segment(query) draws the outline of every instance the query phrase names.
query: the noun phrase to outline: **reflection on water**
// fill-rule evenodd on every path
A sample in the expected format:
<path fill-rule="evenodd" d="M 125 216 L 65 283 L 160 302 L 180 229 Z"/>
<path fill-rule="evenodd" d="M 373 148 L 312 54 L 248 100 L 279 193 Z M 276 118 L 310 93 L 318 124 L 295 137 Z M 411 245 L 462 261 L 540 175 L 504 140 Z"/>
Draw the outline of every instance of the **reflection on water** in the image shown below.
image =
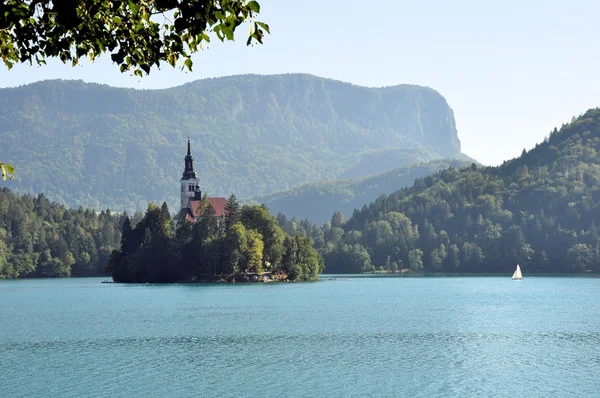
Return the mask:
<path fill-rule="evenodd" d="M 100 284 L 100 279 L 40 280 L 0 282 L 0 356 L 3 370 L 0 379 L 0 396 L 437 396 L 596 396 L 600 369 L 600 282 L 593 278 L 535 278 L 516 283 L 507 278 L 356 278 L 303 284 L 203 285 L 132 285 Z"/>

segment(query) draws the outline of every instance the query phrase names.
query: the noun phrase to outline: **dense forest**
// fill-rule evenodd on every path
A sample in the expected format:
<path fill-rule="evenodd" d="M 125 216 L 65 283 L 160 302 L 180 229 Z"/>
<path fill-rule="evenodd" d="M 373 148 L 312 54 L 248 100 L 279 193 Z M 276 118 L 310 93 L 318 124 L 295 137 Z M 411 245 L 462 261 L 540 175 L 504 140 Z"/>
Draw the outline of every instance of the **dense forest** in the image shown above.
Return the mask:
<path fill-rule="evenodd" d="M 87 276 L 106 275 L 105 271 L 111 252 L 118 246 L 121 239 L 121 227 L 126 215 L 112 213 L 108 210 L 97 213 L 88 209 L 70 210 L 61 205 L 49 202 L 42 193 L 35 197 L 27 195 L 17 196 L 4 187 L 0 192 L 0 278 L 79 276 Z"/>
<path fill-rule="evenodd" d="M 518 262 L 525 272 L 575 272 L 600 271 L 600 155 L 600 109 L 592 109 L 559 130 L 555 129 L 545 141 L 520 156 L 497 167 L 450 168 L 427 177 L 416 180 L 414 186 L 385 195 L 355 211 L 347 222 L 339 212 L 324 227 L 318 228 L 307 221 L 299 222 L 279 214 L 279 222 L 288 233 L 304 233 L 313 237 L 316 246 L 324 258 L 328 273 L 345 273 L 406 270 L 432 272 L 512 272 Z"/>
<path fill-rule="evenodd" d="M 258 205 L 240 207 L 234 195 L 228 199 L 225 219 L 216 217 L 210 202 L 205 199 L 198 209 L 199 219 L 193 224 L 184 220 L 174 235 L 173 221 L 165 202 L 160 208 L 151 203 L 144 216 L 134 228 L 129 219 L 125 217 L 120 250 L 113 250 L 108 269 L 115 282 L 178 282 L 247 280 L 249 274 L 257 276 L 267 272 L 275 279 L 304 280 L 315 280 L 323 269 L 323 260 L 313 247 L 313 240 L 298 234 L 291 236 L 286 235 L 266 207 Z"/>
<path fill-rule="evenodd" d="M 471 162 L 456 160 L 437 160 L 428 162 L 410 164 L 386 172 L 371 176 L 337 181 L 329 181 L 307 184 L 288 191 L 277 193 L 256 199 L 257 203 L 265 203 L 273 214 L 282 213 L 289 217 L 294 217 L 298 219 L 305 219 L 313 223 L 322 224 L 329 220 L 334 212 L 340 212 L 346 215 L 351 215 L 354 209 L 372 201 L 382 194 L 389 194 L 401 188 L 412 185 L 416 179 L 430 175 L 438 171 L 449 167 L 460 168 L 471 164 Z"/>
<path fill-rule="evenodd" d="M 119 211 L 145 210 L 150 201 L 161 203 L 165 200 L 172 208 L 177 202 L 177 190 L 172 187 L 180 178 L 187 137 L 192 137 L 197 168 L 203 191 L 217 197 L 234 192 L 241 198 L 256 197 L 292 188 L 305 183 L 371 175 L 411 163 L 436 159 L 462 157 L 452 110 L 440 94 L 429 88 L 406 85 L 383 88 L 366 88 L 308 75 L 293 74 L 272 76 L 245 75 L 203 80 L 164 90 L 136 90 L 72 81 L 45 81 L 19 87 L 0 89 L 0 159 L 16 166 L 16 178 L 9 186 L 16 192 L 44 193 L 48 199 L 74 207 L 109 208 Z"/>

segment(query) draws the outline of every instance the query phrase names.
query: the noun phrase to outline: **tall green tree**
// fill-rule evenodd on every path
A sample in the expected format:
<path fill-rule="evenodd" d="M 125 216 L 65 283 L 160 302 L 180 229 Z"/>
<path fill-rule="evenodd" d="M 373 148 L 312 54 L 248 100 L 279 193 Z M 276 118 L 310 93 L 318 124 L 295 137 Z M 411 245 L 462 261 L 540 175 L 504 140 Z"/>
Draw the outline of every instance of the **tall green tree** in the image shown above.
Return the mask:
<path fill-rule="evenodd" d="M 423 268 L 423 252 L 419 249 L 414 249 L 409 252 L 409 265 L 411 270 L 417 272 L 421 271 Z"/>
<path fill-rule="evenodd" d="M 335 213 L 334 211 L 331 221 L 331 226 L 334 227 L 342 227 L 345 223 L 345 219 L 342 213 L 343 212 L 337 211 Z"/>
<path fill-rule="evenodd" d="M 285 234 L 278 224 L 276 219 L 269 213 L 265 205 L 245 205 L 241 211 L 241 222 L 249 229 L 257 231 L 262 237 L 264 244 L 264 260 L 269 263 L 271 267 L 278 267 L 281 263 L 284 250 L 284 244 Z"/>
<path fill-rule="evenodd" d="M 568 250 L 567 254 L 567 258 L 569 263 L 574 271 L 579 272 L 587 270 L 593 258 L 593 254 L 588 245 L 582 244 L 575 244 Z"/>
<path fill-rule="evenodd" d="M 235 195 L 236 194 L 231 194 L 228 198 L 226 203 L 225 210 L 225 229 L 228 230 L 235 224 L 240 221 L 240 213 L 239 204 Z"/>

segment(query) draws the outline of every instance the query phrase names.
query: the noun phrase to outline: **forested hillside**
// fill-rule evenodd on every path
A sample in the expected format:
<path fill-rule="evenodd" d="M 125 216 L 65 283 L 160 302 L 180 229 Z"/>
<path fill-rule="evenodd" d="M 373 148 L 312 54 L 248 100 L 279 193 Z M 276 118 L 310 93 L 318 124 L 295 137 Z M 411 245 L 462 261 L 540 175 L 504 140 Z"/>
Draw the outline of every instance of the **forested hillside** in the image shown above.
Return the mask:
<path fill-rule="evenodd" d="M 273 214 L 282 213 L 289 218 L 306 219 L 313 223 L 322 224 L 329 220 L 334 212 L 339 212 L 348 217 L 353 213 L 354 209 L 360 208 L 365 204 L 373 201 L 382 194 L 389 194 L 401 188 L 412 185 L 416 179 L 432 174 L 438 171 L 449 167 L 460 168 L 471 164 L 472 162 L 456 160 L 437 160 L 423 163 L 414 163 L 382 173 L 376 175 L 345 180 L 320 182 L 308 184 L 290 190 L 270 195 L 254 200 L 259 203 L 265 203 Z"/>
<path fill-rule="evenodd" d="M 337 213 L 324 228 L 316 228 L 307 223 L 294 223 L 280 216 L 280 222 L 288 232 L 305 232 L 312 236 L 325 260 L 327 272 L 362 272 L 376 269 L 426 271 L 467 272 L 512 272 L 518 262 L 525 272 L 575 272 L 600 271 L 600 242 L 598 228 L 600 217 L 600 109 L 593 109 L 551 134 L 549 138 L 521 156 L 498 167 L 470 167 L 459 170 L 451 168 L 416 181 L 414 186 L 380 198 L 356 212 L 347 222 Z"/>
<path fill-rule="evenodd" d="M 46 81 L 16 88 L 0 89 L 0 159 L 13 164 L 18 171 L 10 189 L 44 194 L 49 198 L 69 205 L 120 210 L 144 210 L 149 201 L 176 203 L 187 137 L 191 135 L 197 168 L 204 192 L 214 195 L 226 195 L 233 193 L 242 198 L 265 195 L 311 182 L 369 175 L 417 161 L 461 157 L 453 113 L 443 97 L 433 89 L 406 85 L 373 89 L 307 75 L 289 75 L 267 76 L 246 75 L 204 80 L 165 90 L 138 90 L 117 88 L 78 81 Z"/>
<path fill-rule="evenodd" d="M 36 197 L 28 196 L 16 196 L 4 187 L 0 192 L 0 278 L 80 276 L 104 275 L 111 252 L 119 246 L 121 238 L 121 226 L 125 216 L 118 214 L 113 214 L 109 211 L 103 211 L 98 214 L 91 210 L 71 210 L 55 203 L 51 203 L 41 193 Z"/>

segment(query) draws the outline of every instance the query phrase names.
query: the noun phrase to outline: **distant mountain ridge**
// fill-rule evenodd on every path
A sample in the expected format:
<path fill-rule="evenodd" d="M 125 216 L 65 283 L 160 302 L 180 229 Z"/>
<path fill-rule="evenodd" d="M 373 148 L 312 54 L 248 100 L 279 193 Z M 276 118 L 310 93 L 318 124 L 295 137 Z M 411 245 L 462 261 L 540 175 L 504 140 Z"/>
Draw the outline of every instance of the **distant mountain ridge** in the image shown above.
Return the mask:
<path fill-rule="evenodd" d="M 402 188 L 412 186 L 415 180 L 433 174 L 438 171 L 451 167 L 458 169 L 469 166 L 472 162 L 460 160 L 442 160 L 409 164 L 389 171 L 371 176 L 335 181 L 328 181 L 306 184 L 288 191 L 276 193 L 255 199 L 255 202 L 266 204 L 272 213 L 276 214 L 280 212 L 284 214 L 289 218 L 295 217 L 299 220 L 307 219 L 309 221 L 320 225 L 330 220 L 334 212 L 341 212 L 346 218 L 350 217 L 355 209 L 359 209 L 365 205 L 376 200 L 381 195 L 388 195 Z"/>
<path fill-rule="evenodd" d="M 462 157 L 453 114 L 445 99 L 433 89 L 408 85 L 380 88 L 367 88 L 304 74 L 266 76 L 248 75 L 201 80 L 165 90 L 134 90 L 73 81 L 45 81 L 15 88 L 0 89 L 0 158 L 17 166 L 17 178 L 10 187 L 20 191 L 44 192 L 49 199 L 71 205 L 119 210 L 144 208 L 149 201 L 176 203 L 187 136 L 192 137 L 197 169 L 203 190 L 212 195 L 236 194 L 240 198 L 264 195 L 312 182 L 370 175 L 383 171 L 371 160 L 384 157 L 386 170 L 418 161 Z"/>

